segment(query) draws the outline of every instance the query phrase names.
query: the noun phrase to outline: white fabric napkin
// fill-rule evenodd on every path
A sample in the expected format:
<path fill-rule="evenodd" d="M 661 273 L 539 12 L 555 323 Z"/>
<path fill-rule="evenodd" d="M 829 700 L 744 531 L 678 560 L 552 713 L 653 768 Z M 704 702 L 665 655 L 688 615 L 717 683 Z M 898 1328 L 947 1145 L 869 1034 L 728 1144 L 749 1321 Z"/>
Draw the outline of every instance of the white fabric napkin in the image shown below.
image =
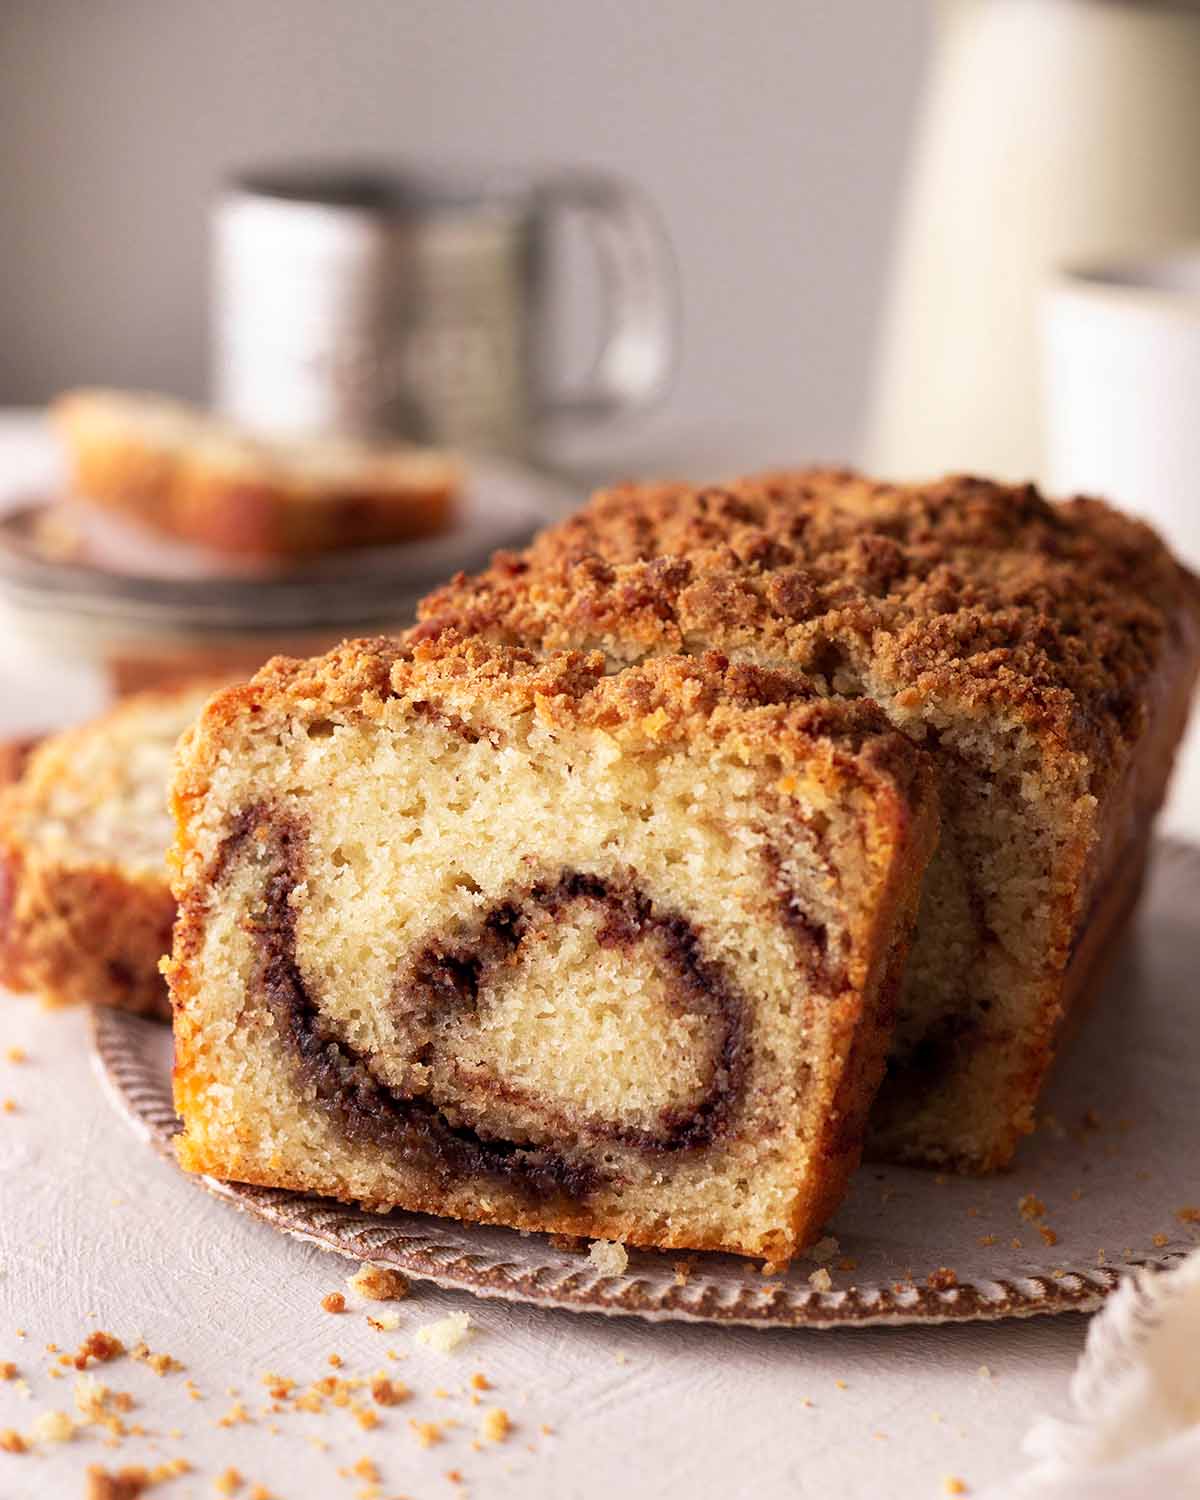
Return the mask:
<path fill-rule="evenodd" d="M 1028 1434 L 1022 1447 L 1037 1462 L 1023 1476 L 986 1491 L 986 1500 L 1145 1500 L 1152 1495 L 1177 1500 L 1200 1495 L 1200 1250 L 1196 1250 L 1169 1272 L 1135 1271 L 1091 1322 L 1084 1352 L 1069 1386 L 1073 1417 L 1040 1419 Z"/>

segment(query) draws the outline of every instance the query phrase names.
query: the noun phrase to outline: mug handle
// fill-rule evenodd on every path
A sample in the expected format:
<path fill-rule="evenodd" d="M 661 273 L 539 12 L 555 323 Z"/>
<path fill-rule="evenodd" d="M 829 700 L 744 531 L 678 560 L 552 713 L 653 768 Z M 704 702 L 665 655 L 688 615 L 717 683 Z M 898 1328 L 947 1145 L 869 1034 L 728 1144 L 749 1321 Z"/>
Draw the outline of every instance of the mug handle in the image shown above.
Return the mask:
<path fill-rule="evenodd" d="M 628 183 L 600 173 L 578 173 L 552 178 L 542 186 L 542 219 L 562 213 L 578 215 L 596 248 L 607 310 L 607 327 L 592 368 L 577 390 L 543 394 L 539 415 L 552 422 L 560 419 L 599 422 L 649 407 L 662 398 L 672 383 L 679 354 L 679 286 L 674 253 L 664 228 L 648 201 Z"/>

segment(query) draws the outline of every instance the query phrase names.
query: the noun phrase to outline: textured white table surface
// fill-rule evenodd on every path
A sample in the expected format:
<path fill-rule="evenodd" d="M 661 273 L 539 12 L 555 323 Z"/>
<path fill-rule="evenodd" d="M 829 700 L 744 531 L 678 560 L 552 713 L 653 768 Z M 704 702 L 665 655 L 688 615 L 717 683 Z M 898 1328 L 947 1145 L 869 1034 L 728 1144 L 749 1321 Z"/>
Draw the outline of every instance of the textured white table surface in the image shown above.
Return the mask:
<path fill-rule="evenodd" d="M 127 1358 L 98 1368 L 103 1381 L 139 1402 L 124 1420 L 147 1429 L 110 1451 L 93 1428 L 67 1443 L 0 1459 L 0 1500 L 84 1496 L 86 1468 L 187 1458 L 193 1471 L 150 1492 L 170 1499 L 214 1496 L 214 1480 L 231 1465 L 245 1476 L 242 1498 L 258 1483 L 279 1500 L 370 1494 L 363 1479 L 338 1473 L 366 1456 L 379 1467 L 379 1497 L 700 1497 L 938 1497 L 954 1475 L 975 1492 L 1023 1467 L 1017 1444 L 1035 1416 L 1066 1409 L 1066 1382 L 1085 1338 L 1086 1320 L 1078 1315 L 999 1324 L 903 1330 L 769 1333 L 641 1323 L 513 1307 L 416 1287 L 395 1333 L 372 1330 L 365 1318 L 382 1307 L 349 1298 L 349 1312 L 331 1316 L 319 1304 L 352 1269 L 339 1258 L 284 1238 L 212 1199 L 141 1145 L 105 1099 L 91 1069 L 84 1014 L 45 1013 L 29 1000 L 5 996 L 0 1007 L 0 1096 L 16 1106 L 0 1116 L 0 1362 L 13 1361 L 29 1385 L 0 1380 L 0 1427 L 27 1430 L 41 1410 L 73 1408 L 74 1370 L 55 1380 L 49 1342 L 71 1351 L 96 1327 L 176 1357 L 187 1369 L 161 1377 Z M 91 672 L 23 660 L 13 641 L 0 636 L 0 736 L 87 716 L 104 698 Z M 349 1409 L 270 1415 L 262 1377 L 270 1371 L 306 1385 L 326 1375 L 368 1377 L 386 1366 L 414 1395 L 364 1432 Z M 1163 825 L 1176 834 L 1200 838 L 1200 732 L 1192 730 Z M 474 1333 L 456 1353 L 442 1356 L 417 1343 L 414 1330 L 454 1309 L 469 1313 Z M 474 1448 L 481 1411 L 503 1405 L 514 1424 L 507 1442 Z M 443 1423 L 443 1442 L 423 1449 L 409 1421 Z M 21 432 L 0 420 L 0 474 Z M 472 1406 L 467 1382 L 479 1369 L 495 1387 Z M 251 1421 L 221 1425 L 239 1400 Z M 14 1045 L 28 1054 L 21 1064 L 5 1060 Z"/>

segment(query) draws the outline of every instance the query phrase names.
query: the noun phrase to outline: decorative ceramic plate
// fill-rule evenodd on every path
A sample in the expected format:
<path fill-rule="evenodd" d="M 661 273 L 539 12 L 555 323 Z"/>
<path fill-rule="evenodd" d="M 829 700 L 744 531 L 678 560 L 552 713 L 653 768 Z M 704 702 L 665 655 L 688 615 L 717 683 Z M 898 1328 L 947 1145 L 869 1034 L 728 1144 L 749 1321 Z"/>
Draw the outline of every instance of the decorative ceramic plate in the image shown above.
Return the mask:
<path fill-rule="evenodd" d="M 1012 1170 L 982 1181 L 869 1163 L 858 1174 L 820 1254 L 767 1277 L 757 1263 L 725 1255 L 630 1250 L 628 1269 L 618 1276 L 598 1271 L 584 1251 L 558 1247 L 546 1237 L 398 1212 L 380 1216 L 314 1197 L 199 1178 L 197 1184 L 283 1231 L 349 1257 L 399 1268 L 409 1275 L 486 1296 L 610 1314 L 767 1326 L 825 1327 L 986 1319 L 1094 1309 L 1132 1266 L 1168 1264 L 1200 1241 L 1197 1214 L 1179 1212 L 1200 1203 L 1197 1088 L 1200 1066 L 1200 849 L 1166 840 L 1158 844 L 1143 905 L 1089 1019 L 1056 1073 L 1037 1132 L 1025 1143 Z M 166 1157 L 177 1125 L 170 1099 L 170 1034 L 159 1024 L 98 1008 L 93 1029 L 97 1064 L 115 1105 L 144 1138 Z"/>

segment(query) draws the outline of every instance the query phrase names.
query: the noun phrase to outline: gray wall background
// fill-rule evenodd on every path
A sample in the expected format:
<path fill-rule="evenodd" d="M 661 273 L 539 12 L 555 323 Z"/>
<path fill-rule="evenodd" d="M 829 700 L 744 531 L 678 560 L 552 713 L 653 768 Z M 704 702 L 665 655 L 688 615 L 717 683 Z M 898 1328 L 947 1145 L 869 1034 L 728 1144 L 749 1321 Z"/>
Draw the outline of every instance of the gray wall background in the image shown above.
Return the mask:
<path fill-rule="evenodd" d="M 582 162 L 630 174 L 656 199 L 678 251 L 685 297 L 686 345 L 678 386 L 662 411 L 616 440 L 630 463 L 762 463 L 853 454 L 929 23 L 922 0 L 376 0 L 0 0 L 0 404 L 39 402 L 67 384 L 88 381 L 155 387 L 196 398 L 205 391 L 206 206 L 225 169 L 252 159 L 358 153 L 515 163 Z"/>

